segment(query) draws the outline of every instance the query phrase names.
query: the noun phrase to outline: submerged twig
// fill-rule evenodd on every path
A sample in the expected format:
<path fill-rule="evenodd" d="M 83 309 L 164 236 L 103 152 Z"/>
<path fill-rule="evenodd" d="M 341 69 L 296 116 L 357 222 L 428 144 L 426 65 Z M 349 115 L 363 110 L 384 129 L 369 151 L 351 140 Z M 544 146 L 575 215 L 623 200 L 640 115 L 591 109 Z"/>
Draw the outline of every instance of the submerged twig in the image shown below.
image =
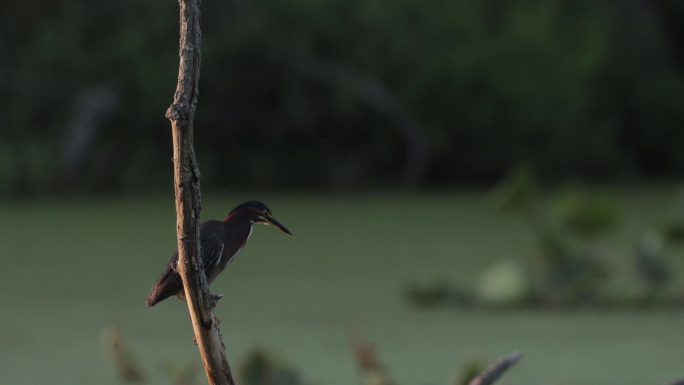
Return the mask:
<path fill-rule="evenodd" d="M 471 385 L 489 385 L 494 383 L 502 374 L 516 363 L 521 358 L 522 354 L 516 351 L 514 351 L 496 361 L 468 383 Z"/>

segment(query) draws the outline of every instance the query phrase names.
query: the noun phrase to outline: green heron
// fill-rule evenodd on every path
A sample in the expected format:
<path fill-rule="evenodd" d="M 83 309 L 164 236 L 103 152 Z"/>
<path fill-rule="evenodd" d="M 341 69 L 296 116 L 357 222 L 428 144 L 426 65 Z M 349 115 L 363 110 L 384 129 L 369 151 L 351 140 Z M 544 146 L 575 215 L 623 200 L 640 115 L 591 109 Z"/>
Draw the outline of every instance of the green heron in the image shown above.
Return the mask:
<path fill-rule="evenodd" d="M 208 283 L 212 282 L 240 252 L 249 238 L 255 223 L 274 226 L 289 235 L 293 235 L 288 229 L 273 217 L 269 208 L 259 201 L 247 201 L 234 208 L 223 221 L 211 220 L 204 222 L 200 226 L 201 259 Z M 147 307 L 152 307 L 157 303 L 171 296 L 176 295 L 183 299 L 183 286 L 181 278 L 176 271 L 176 267 L 178 260 L 178 252 L 176 251 L 149 293 L 146 302 Z"/>

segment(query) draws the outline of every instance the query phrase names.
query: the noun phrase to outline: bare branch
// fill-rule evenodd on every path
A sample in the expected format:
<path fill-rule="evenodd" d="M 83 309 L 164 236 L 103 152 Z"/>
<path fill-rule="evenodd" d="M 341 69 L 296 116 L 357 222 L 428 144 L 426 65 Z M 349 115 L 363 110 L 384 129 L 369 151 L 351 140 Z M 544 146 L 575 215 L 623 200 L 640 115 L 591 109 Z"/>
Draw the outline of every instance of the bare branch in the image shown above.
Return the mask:
<path fill-rule="evenodd" d="M 471 385 L 489 385 L 494 383 L 502 374 L 516 363 L 521 358 L 522 354 L 516 351 L 514 351 L 496 361 L 468 383 Z"/>
<path fill-rule="evenodd" d="M 206 278 L 200 258 L 199 231 L 199 222 L 201 206 L 200 191 L 200 175 L 194 152 L 193 119 L 197 102 L 201 47 L 199 0 L 180 0 L 180 59 L 178 81 L 173 103 L 166 112 L 166 117 L 171 121 L 173 141 L 174 174 L 177 220 L 178 252 L 179 257 L 177 271 L 183 280 L 184 290 L 195 334 L 195 340 L 198 345 L 209 383 L 213 385 L 234 385 L 231 370 L 226 358 L 220 331 L 212 311 L 216 300 L 209 292 Z"/>

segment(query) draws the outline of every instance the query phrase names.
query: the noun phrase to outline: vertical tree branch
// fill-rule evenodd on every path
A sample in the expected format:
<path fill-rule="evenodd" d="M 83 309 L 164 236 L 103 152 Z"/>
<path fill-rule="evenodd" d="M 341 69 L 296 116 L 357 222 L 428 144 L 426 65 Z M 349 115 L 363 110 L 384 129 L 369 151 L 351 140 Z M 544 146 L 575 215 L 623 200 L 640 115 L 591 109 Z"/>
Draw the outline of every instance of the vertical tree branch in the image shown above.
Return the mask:
<path fill-rule="evenodd" d="M 201 47 L 199 0 L 179 0 L 180 10 L 180 59 L 178 81 L 173 103 L 166 112 L 166 116 L 172 123 L 175 193 L 177 218 L 178 252 L 179 256 L 177 271 L 182 278 L 186 298 L 197 342 L 209 382 L 213 385 L 235 385 L 226 357 L 219 329 L 212 311 L 214 301 L 208 291 L 208 286 L 200 257 L 199 230 L 199 220 L 201 207 L 200 192 L 200 175 L 194 152 L 193 131 L 193 120 L 197 102 Z"/>

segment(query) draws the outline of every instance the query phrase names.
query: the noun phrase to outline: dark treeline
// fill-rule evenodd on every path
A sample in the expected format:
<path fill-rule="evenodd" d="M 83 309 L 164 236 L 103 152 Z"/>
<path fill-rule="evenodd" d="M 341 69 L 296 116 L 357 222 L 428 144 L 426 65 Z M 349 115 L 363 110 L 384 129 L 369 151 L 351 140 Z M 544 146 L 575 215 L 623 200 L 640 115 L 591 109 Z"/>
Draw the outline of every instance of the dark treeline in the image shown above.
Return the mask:
<path fill-rule="evenodd" d="M 544 179 L 577 178 L 612 180 L 679 177 L 684 170 L 684 3 L 678 0 L 546 1 L 467 0 L 463 1 L 233 0 L 203 2 L 203 58 L 199 107 L 196 117 L 196 144 L 205 188 L 242 187 L 344 188 L 357 186 L 489 183 L 515 164 L 530 164 Z M 0 102 L 3 118 L 0 141 L 0 194 L 19 194 L 64 191 L 118 191 L 167 188 L 171 182 L 171 138 L 164 112 L 172 100 L 177 74 L 177 3 L 170 1 L 40 1 L 1 4 Z"/>

